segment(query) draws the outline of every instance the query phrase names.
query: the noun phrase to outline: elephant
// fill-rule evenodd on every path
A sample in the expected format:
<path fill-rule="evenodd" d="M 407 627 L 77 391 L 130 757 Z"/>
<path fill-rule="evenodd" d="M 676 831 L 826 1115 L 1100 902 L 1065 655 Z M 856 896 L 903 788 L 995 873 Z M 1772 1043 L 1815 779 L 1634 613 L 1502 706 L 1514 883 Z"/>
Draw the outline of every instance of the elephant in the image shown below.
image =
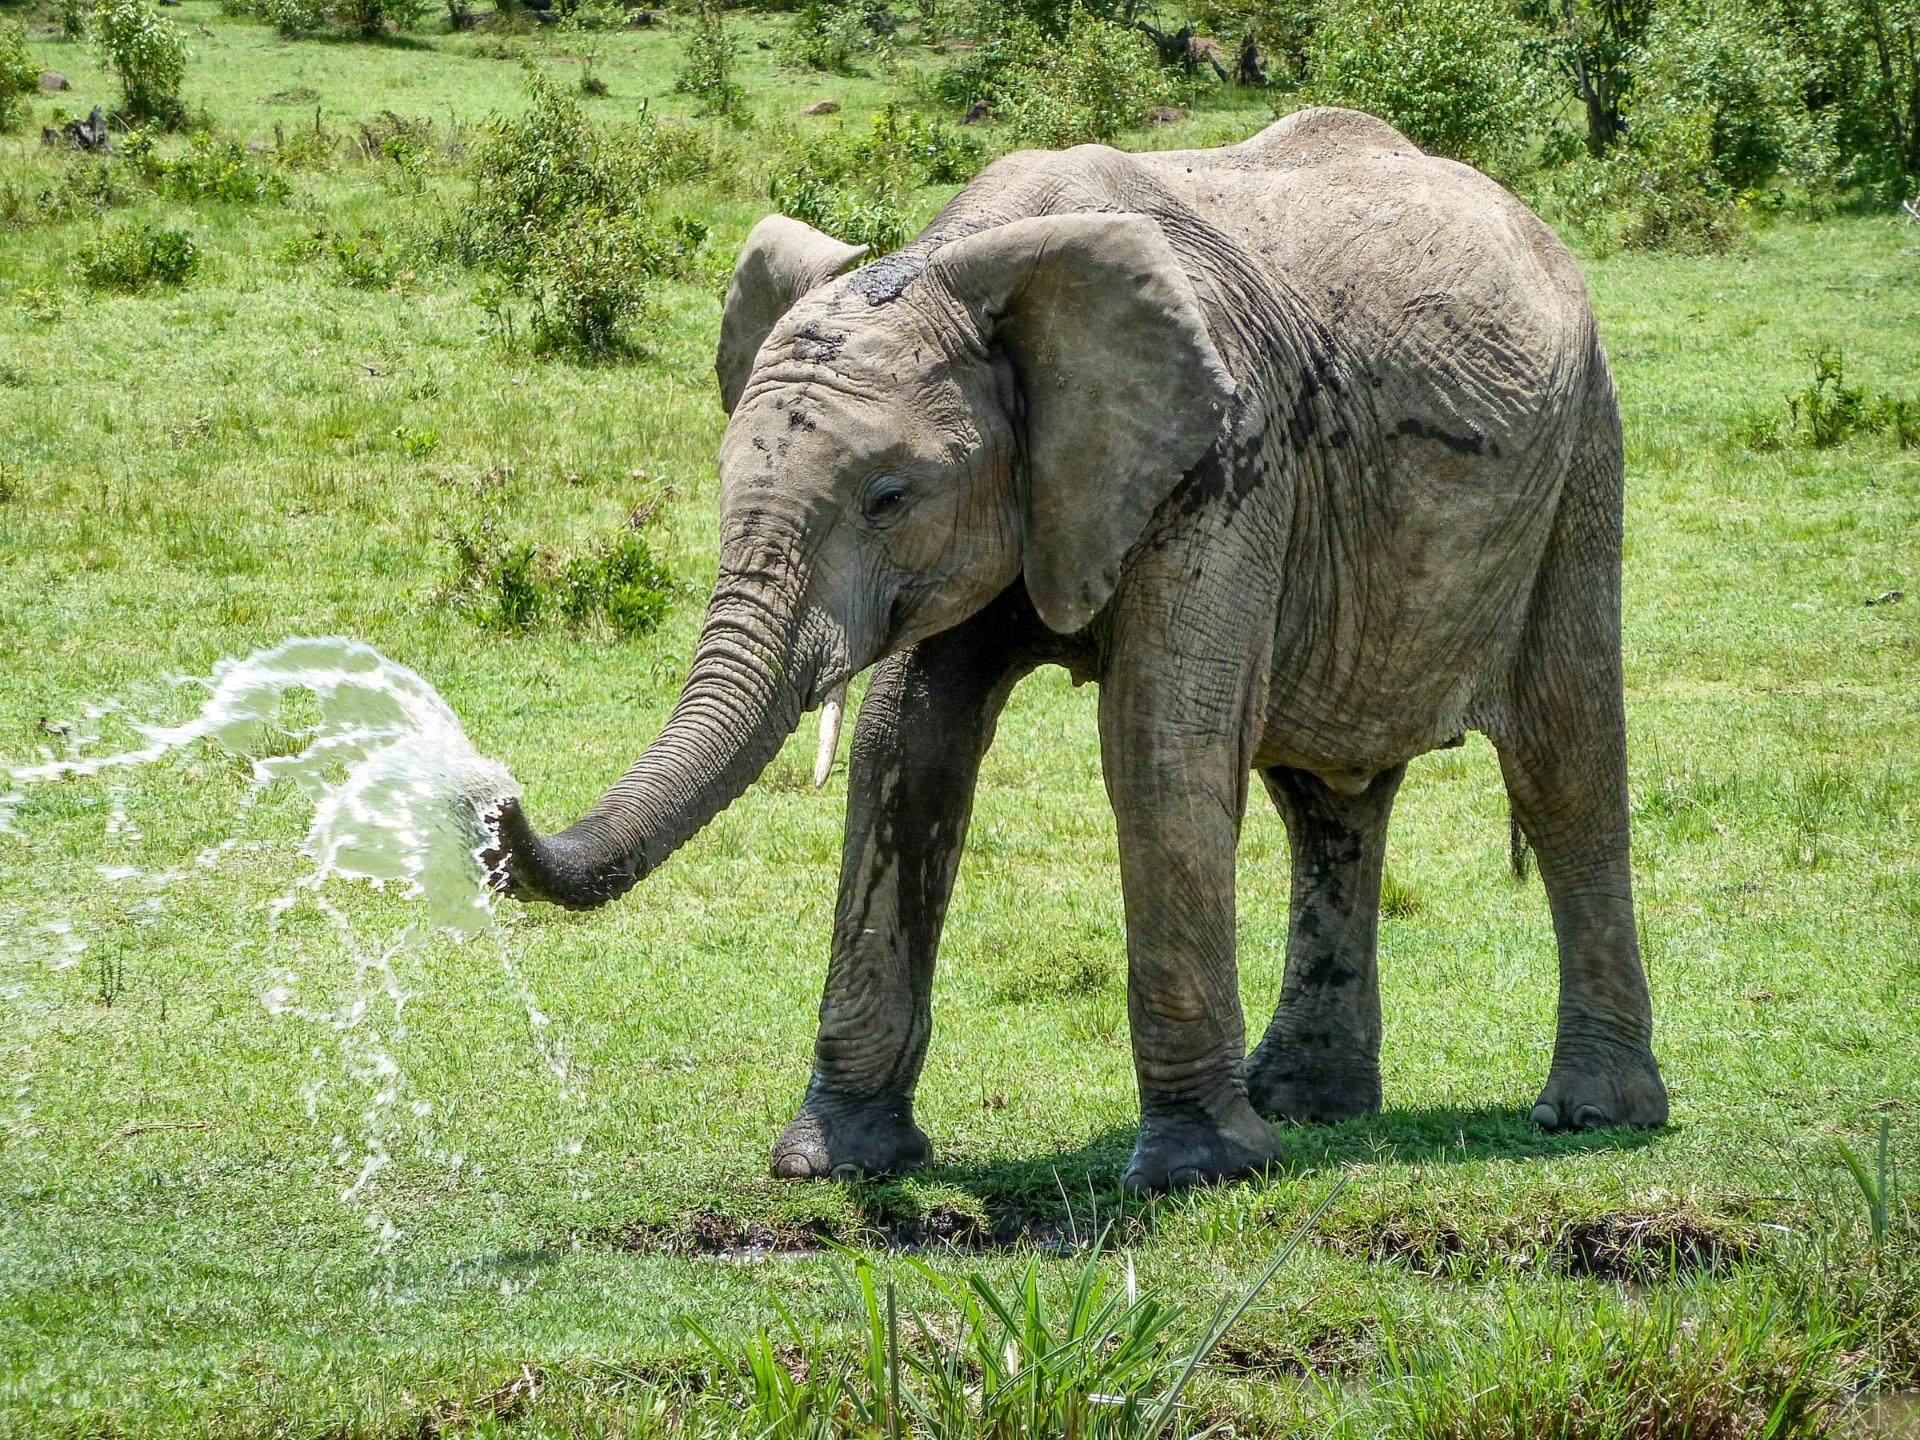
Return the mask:
<path fill-rule="evenodd" d="M 1133 154 L 1098 145 L 1010 154 L 988 166 L 908 245 L 881 258 L 780 215 L 752 229 L 726 296 L 716 367 L 724 409 L 718 575 L 682 692 L 656 739 L 582 819 L 544 838 L 509 801 L 488 857 L 512 894 L 584 909 L 626 892 L 752 783 L 811 709 L 836 706 L 848 678 L 872 667 L 851 744 L 841 876 L 810 1082 L 771 1156 L 776 1177 L 853 1179 L 910 1170 L 932 1158 L 912 1105 L 931 1031 L 931 980 L 983 755 L 1015 683 L 1048 663 L 1097 684 L 1100 761 L 1116 822 L 1125 918 L 1128 1012 L 1142 1123 L 1122 1183 L 1151 1193 L 1260 1171 L 1280 1154 L 1274 1119 L 1336 1122 L 1382 1106 L 1377 917 L 1388 816 L 1409 760 L 1478 730 L 1489 738 L 1548 896 L 1560 967 L 1555 1048 L 1532 1121 L 1548 1130 L 1666 1122 L 1632 899 L 1620 617 L 1624 470 L 1618 403 L 1581 274 L 1561 242 L 1512 195 L 1467 165 L 1426 154 L 1380 119 L 1318 107 L 1221 149 Z M 1248 1055 L 1236 972 L 1235 849 L 1255 771 L 1290 834 L 1291 912 L 1278 1009 Z"/>

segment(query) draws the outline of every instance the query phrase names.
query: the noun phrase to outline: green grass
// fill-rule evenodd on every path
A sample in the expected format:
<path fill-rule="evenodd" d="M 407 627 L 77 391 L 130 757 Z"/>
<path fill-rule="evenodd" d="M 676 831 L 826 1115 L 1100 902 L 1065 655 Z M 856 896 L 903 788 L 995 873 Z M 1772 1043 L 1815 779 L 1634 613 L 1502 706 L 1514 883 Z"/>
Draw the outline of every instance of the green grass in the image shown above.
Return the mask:
<path fill-rule="evenodd" d="M 803 1090 L 834 890 L 845 779 L 809 788 L 810 725 L 753 789 L 631 898 L 591 916 L 507 906 L 507 953 L 551 1024 L 536 1036 L 492 942 L 438 942 L 403 960 L 404 1030 L 375 1022 L 404 1074 L 386 1169 L 350 1204 L 373 1084 L 323 1016 L 356 994 L 355 963 L 309 902 L 270 928 L 266 908 L 300 873 L 304 808 L 215 751 L 28 790 L 0 844 L 0 1433 L 368 1435 L 652 1431 L 662 1390 L 710 1363 L 679 1317 L 738 1347 L 788 1313 L 826 1348 L 857 1347 L 863 1313 L 828 1257 L 739 1264 L 667 1254 L 704 1236 L 1085 1233 L 1112 1217 L 1136 1111 L 1125 1033 L 1117 865 L 1094 739 L 1094 695 L 1047 671 L 1018 690 L 987 763 L 936 990 L 936 1032 L 918 1109 L 942 1163 L 922 1178 L 855 1189 L 780 1186 L 765 1176 L 766 1149 Z M 1911 1219 L 1877 1252 L 1833 1138 L 1865 1154 L 1884 1116 L 1903 1177 L 1920 1174 L 1920 454 L 1871 436 L 1832 450 L 1749 451 L 1742 428 L 1807 384 L 1818 345 L 1844 344 L 1853 383 L 1907 392 L 1920 364 L 1920 263 L 1909 232 L 1857 219 L 1767 228 L 1729 260 L 1617 257 L 1587 265 L 1629 435 L 1627 658 L 1641 924 L 1674 1120 L 1663 1132 L 1544 1138 L 1525 1123 L 1551 1045 L 1555 963 L 1542 891 L 1510 880 L 1498 766 L 1483 740 L 1413 762 L 1389 844 L 1395 901 L 1382 933 L 1387 1109 L 1346 1126 L 1288 1129 L 1282 1175 L 1159 1204 L 1123 1230 L 1140 1282 L 1195 1314 L 1252 1277 L 1342 1174 L 1350 1185 L 1193 1393 L 1200 1412 L 1284 1432 L 1538 1434 L 1545 1416 L 1591 1412 L 1597 1435 L 1660 1402 L 1661 1434 L 1758 1434 L 1822 1432 L 1852 1388 L 1920 1379 Z M 192 284 L 123 296 L 84 291 L 68 269 L 104 223 L 89 218 L 0 236 L 0 754 L 20 764 L 95 701 L 177 718 L 193 701 L 166 681 L 294 633 L 351 633 L 423 672 L 522 782 L 542 828 L 570 820 L 647 742 L 673 699 L 712 568 L 719 413 L 709 372 L 721 273 L 761 204 L 750 169 L 812 99 L 834 96 L 852 125 L 900 87 L 885 77 L 796 77 L 770 68 L 771 18 L 740 21 L 754 129 L 729 133 L 748 179 L 660 202 L 710 221 L 706 283 L 670 285 L 644 360 L 592 368 L 505 354 L 483 335 L 469 275 L 424 264 L 392 290 L 355 288 L 286 249 L 319 223 L 395 245 L 458 177 L 442 164 L 420 198 L 373 161 L 295 173 L 285 204 L 142 201 L 119 216 L 188 231 L 205 256 Z M 189 103 L 242 140 L 314 123 L 348 134 L 386 108 L 456 134 L 519 102 L 517 66 L 480 51 L 567 53 L 564 38 L 460 36 L 381 46 L 286 41 L 189 0 Z M 657 537 L 686 594 L 661 630 L 634 642 L 597 627 L 499 632 L 445 602 L 454 533 L 492 512 L 512 538 L 584 551 L 669 485 Z M 1274 1004 L 1286 926 L 1286 839 L 1274 814 L 1252 806 L 1240 858 L 1243 998 L 1256 1031 Z M 686 112 L 671 90 L 681 31 L 607 36 L 596 116 Z M 35 58 L 75 81 L 33 118 L 114 98 L 83 49 L 36 34 Z M 362 936 L 395 935 L 412 916 L 398 898 L 342 888 L 331 895 Z M 1027 1255 L 934 1251 L 925 1263 L 1012 1291 Z M 1216 139 L 1266 114 L 1224 102 L 1139 143 Z M 0 143 L 0 182 L 67 164 L 19 138 Z M 917 1306 L 940 1297 L 901 1260 L 876 1261 Z M 259 995 L 278 983 L 323 1019 L 267 1015 Z M 197 867 L 195 855 L 236 835 L 260 844 Z M 1069 1284 L 1080 1262 L 1041 1261 L 1044 1283 Z M 124 714 L 81 725 L 125 740 Z"/>

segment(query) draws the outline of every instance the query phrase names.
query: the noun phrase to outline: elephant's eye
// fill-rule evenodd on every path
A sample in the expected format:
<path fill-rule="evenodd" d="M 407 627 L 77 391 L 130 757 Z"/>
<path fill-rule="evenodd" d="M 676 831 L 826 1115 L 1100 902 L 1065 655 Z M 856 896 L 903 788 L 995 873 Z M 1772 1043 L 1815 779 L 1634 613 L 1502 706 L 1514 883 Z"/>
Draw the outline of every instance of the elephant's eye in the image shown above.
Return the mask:
<path fill-rule="evenodd" d="M 904 482 L 893 476 L 881 476 L 870 482 L 866 488 L 862 503 L 863 516 L 871 524 L 887 524 L 899 515 L 907 498 L 907 488 Z"/>

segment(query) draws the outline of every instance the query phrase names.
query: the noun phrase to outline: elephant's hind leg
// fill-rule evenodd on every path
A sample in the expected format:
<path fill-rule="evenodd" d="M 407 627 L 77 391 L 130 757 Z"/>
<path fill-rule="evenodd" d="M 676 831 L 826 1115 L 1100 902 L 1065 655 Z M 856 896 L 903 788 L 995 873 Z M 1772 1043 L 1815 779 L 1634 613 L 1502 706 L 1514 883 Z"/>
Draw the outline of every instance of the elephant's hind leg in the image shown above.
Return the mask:
<path fill-rule="evenodd" d="M 1663 1124 L 1669 1114 L 1665 1089 L 1651 1048 L 1652 1014 L 1637 938 L 1632 892 L 1619 600 L 1621 459 L 1610 388 L 1606 388 L 1573 466 L 1535 589 L 1495 740 L 1515 817 L 1535 852 L 1551 910 L 1558 950 L 1560 979 L 1555 1046 L 1549 1078 L 1532 1112 L 1535 1122 L 1548 1129 Z"/>
<path fill-rule="evenodd" d="M 1377 1110 L 1381 1102 L 1380 1052 L 1381 1024 L 1376 953 L 1379 899 L 1388 820 L 1405 764 L 1381 772 L 1361 796 L 1345 797 L 1308 772 L 1279 767 L 1262 771 L 1265 784 L 1288 829 L 1292 859 L 1291 914 L 1280 1002 L 1263 1038 L 1245 1065 L 1249 1101 L 1263 1114 L 1297 1121 L 1336 1121 Z"/>
<path fill-rule="evenodd" d="M 840 889 L 811 1080 L 802 1109 L 774 1143 L 770 1168 L 777 1178 L 853 1178 L 916 1168 L 931 1159 L 931 1145 L 913 1120 L 912 1105 L 931 1030 L 931 990 L 935 955 L 965 836 L 980 762 L 991 740 L 995 721 L 1015 683 L 1038 662 L 1033 647 L 1024 643 L 1034 622 L 1023 593 L 1003 598 L 971 620 L 880 663 L 869 680 L 852 743 Z"/>

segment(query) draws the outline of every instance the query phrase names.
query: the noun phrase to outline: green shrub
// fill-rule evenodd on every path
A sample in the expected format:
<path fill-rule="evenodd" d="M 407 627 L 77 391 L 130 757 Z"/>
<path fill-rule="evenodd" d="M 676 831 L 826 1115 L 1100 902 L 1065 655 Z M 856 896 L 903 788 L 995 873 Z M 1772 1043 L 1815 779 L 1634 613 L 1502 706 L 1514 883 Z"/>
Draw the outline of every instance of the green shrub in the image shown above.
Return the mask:
<path fill-rule="evenodd" d="M 1022 144 L 1056 148 L 1091 142 L 1112 144 L 1124 130 L 1144 124 L 1155 107 L 1173 100 L 1173 82 L 1160 65 L 1153 44 L 1140 32 L 1081 10 L 1074 11 L 1061 38 L 1048 41 L 1037 31 L 1010 31 L 1005 45 L 1017 57 L 1005 68 L 996 85 L 995 106 Z"/>
<path fill-rule="evenodd" d="M 1884 394 L 1869 395 L 1864 389 L 1847 384 L 1844 350 L 1824 345 L 1813 355 L 1814 373 L 1808 387 L 1787 397 L 1787 437 L 1798 443 L 1819 448 L 1832 448 L 1861 433 L 1885 433 L 1905 449 L 1920 445 L 1920 401 Z"/>
<path fill-rule="evenodd" d="M 868 244 L 877 255 L 900 247 L 913 233 L 908 196 L 921 185 L 965 183 L 976 173 L 985 159 L 978 141 L 891 104 L 876 115 L 867 133 L 856 137 L 839 127 L 804 140 L 770 176 L 769 197 L 780 211 L 854 244 Z"/>
<path fill-rule="evenodd" d="M 38 72 L 29 54 L 25 29 L 19 23 L 9 20 L 0 20 L 0 133 L 9 132 L 20 125 L 27 111 L 26 99 L 36 89 Z"/>
<path fill-rule="evenodd" d="M 1310 66 L 1315 97 L 1372 113 L 1394 125 L 1425 150 L 1485 167 L 1496 163 L 1517 141 L 1526 122 L 1520 37 L 1504 10 L 1488 0 L 1331 0 L 1310 43 Z"/>
<path fill-rule="evenodd" d="M 179 92 L 190 53 L 178 29 L 159 15 L 150 0 L 101 0 L 93 15 L 92 32 L 107 65 L 117 73 L 122 86 L 125 113 L 130 118 L 174 128 L 185 116 Z"/>
<path fill-rule="evenodd" d="M 776 52 L 780 61 L 791 68 L 851 75 L 856 57 L 875 54 L 884 64 L 892 60 L 890 42 L 892 26 L 884 11 L 860 0 L 807 0 L 796 13 Z"/>
<path fill-rule="evenodd" d="M 1518 16 L 1535 29 L 1531 44 L 1547 73 L 1559 75 L 1565 87 L 1564 96 L 1584 111 L 1586 148 L 1590 156 L 1601 157 L 1626 133 L 1625 108 L 1637 82 L 1643 42 L 1654 15 L 1654 0 L 1520 0 Z"/>
<path fill-rule="evenodd" d="M 542 231 L 536 239 L 521 285 L 532 306 L 531 329 L 536 353 L 567 353 L 588 357 L 604 355 L 624 347 L 629 327 L 648 314 L 656 255 L 637 221 L 582 209 L 558 226 Z"/>
<path fill-rule="evenodd" d="M 1621 249 L 1654 249 L 1684 252 L 1725 253 L 1746 234 L 1746 218 L 1731 189 L 1721 180 L 1713 162 L 1711 116 L 1683 106 L 1649 108 L 1638 115 L 1627 139 L 1599 159 L 1585 154 L 1543 181 L 1535 198 L 1544 211 L 1579 227 L 1599 254 Z"/>
<path fill-rule="evenodd" d="M 101 234 L 82 250 L 75 263 L 76 276 L 90 289 L 135 293 L 155 283 L 182 285 L 199 269 L 203 255 L 186 232 L 133 223 Z"/>
<path fill-rule="evenodd" d="M 238 140 L 217 141 L 206 135 L 196 137 L 187 153 L 171 161 L 149 161 L 149 171 L 160 194 L 187 200 L 211 199 L 233 203 L 247 203 L 284 200 L 290 188 L 284 176 L 256 165 Z"/>
<path fill-rule="evenodd" d="M 1801 75 L 1764 16 L 1737 0 L 1679 0 L 1656 16 L 1645 40 L 1641 99 L 1632 112 L 1638 121 L 1650 112 L 1684 110 L 1704 119 L 1708 132 L 1708 158 L 1719 181 L 1739 193 L 1767 186 L 1789 168 L 1816 174 L 1827 169 L 1824 136 L 1806 112 L 1800 90 Z"/>
<path fill-rule="evenodd" d="M 0 183 L 0 229 L 17 230 L 33 225 L 59 223 L 90 216 L 133 203 L 142 193 L 133 183 L 126 166 L 105 155 L 66 152 L 52 158 L 51 175 L 38 179 L 31 173 Z"/>
<path fill-rule="evenodd" d="M 1775 0 L 1782 39 L 1792 56 L 1809 109 L 1824 123 L 1836 154 L 1830 177 L 1841 186 L 1857 188 L 1889 204 L 1910 197 L 1920 185 L 1920 0 Z"/>
<path fill-rule="evenodd" d="M 91 11 L 87 0 L 59 0 L 58 10 L 63 36 L 70 41 L 80 41 L 87 38 Z"/>
<path fill-rule="evenodd" d="M 676 92 L 690 95 L 699 102 L 705 113 L 724 116 L 736 113 L 744 98 L 743 91 L 733 78 L 735 60 L 733 39 L 726 24 L 722 0 L 694 0 L 694 21 L 692 33 L 686 45 L 684 65 L 675 83 Z"/>
<path fill-rule="evenodd" d="M 471 155 L 471 197 L 443 226 L 441 242 L 458 260 L 513 278 L 524 268 L 539 233 L 584 210 L 611 215 L 635 214 L 641 202 L 656 188 L 704 177 L 715 167 L 715 153 L 699 133 L 689 128 L 664 125 L 643 114 L 639 125 L 618 131 L 592 124 L 575 99 L 530 65 L 527 70 L 529 104 L 519 117 L 493 119 L 484 129 Z"/>
<path fill-rule="evenodd" d="M 625 637 L 640 637 L 658 627 L 670 613 L 678 588 L 670 570 L 655 556 L 643 530 L 644 514 L 610 539 L 581 553 L 559 556 L 527 541 L 505 541 L 498 536 L 498 514 L 488 511 L 474 528 L 460 530 L 448 537 L 454 568 L 442 595 L 485 625 L 507 629 L 526 629 L 556 616 L 575 626 L 600 622 Z"/>

